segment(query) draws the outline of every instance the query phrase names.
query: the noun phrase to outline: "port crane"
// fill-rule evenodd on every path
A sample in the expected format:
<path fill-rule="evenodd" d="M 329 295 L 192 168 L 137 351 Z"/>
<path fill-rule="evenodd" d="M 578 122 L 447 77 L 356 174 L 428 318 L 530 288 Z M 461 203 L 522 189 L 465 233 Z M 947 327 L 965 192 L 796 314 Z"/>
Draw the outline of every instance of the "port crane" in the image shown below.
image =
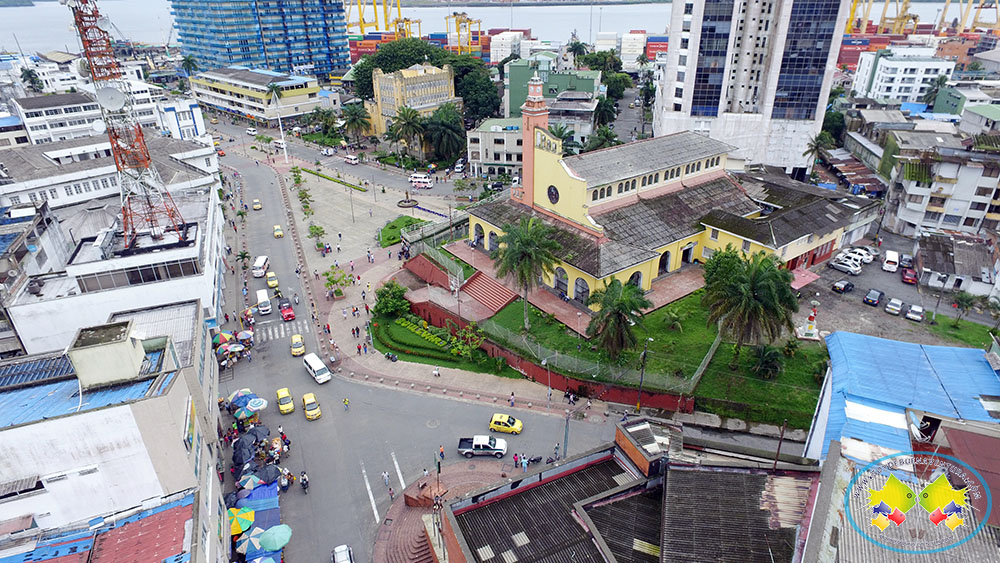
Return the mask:
<path fill-rule="evenodd" d="M 475 27 L 478 36 L 481 36 L 481 20 L 470 18 L 466 12 L 453 12 L 453 14 L 446 17 L 446 29 L 450 32 L 454 22 L 454 30 L 457 36 L 456 52 L 459 54 L 472 54 L 473 27 Z"/>
<path fill-rule="evenodd" d="M 158 242 L 169 232 L 180 240 L 186 240 L 186 224 L 152 163 L 148 148 L 134 108 L 135 101 L 131 88 L 114 53 L 109 32 L 113 27 L 109 19 L 101 14 L 94 0 L 59 0 L 71 9 L 76 29 L 79 34 L 103 120 L 95 122 L 95 130 L 107 133 L 117 170 L 121 201 L 120 229 L 126 249 L 134 249 L 139 234 L 146 234 Z"/>
<path fill-rule="evenodd" d="M 980 29 L 985 30 L 1000 30 L 1000 7 L 997 2 L 990 0 L 966 0 L 956 0 L 959 10 L 958 22 L 955 33 L 963 33 Z M 950 27 L 948 16 L 953 0 L 946 0 L 937 27 L 938 34 L 944 35 Z M 993 21 L 984 20 L 982 16 L 984 11 L 993 13 Z M 971 27 L 968 26 L 969 16 L 973 14 L 973 5 L 975 10 Z"/>

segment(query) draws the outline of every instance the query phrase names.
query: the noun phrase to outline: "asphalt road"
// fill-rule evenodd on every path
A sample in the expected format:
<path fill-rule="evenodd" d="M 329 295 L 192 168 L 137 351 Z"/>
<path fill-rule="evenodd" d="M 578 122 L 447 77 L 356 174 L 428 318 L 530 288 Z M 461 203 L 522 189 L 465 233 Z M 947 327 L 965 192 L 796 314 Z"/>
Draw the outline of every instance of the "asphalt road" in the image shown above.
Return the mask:
<path fill-rule="evenodd" d="M 281 464 L 297 474 L 304 470 L 310 474 L 310 494 L 304 495 L 299 487 L 281 496 L 282 517 L 295 534 L 285 553 L 288 561 L 328 561 L 330 550 L 342 543 L 351 544 L 359 561 L 370 561 L 374 539 L 390 502 L 381 474 L 386 470 L 397 493 L 422 475 L 423 469 L 433 470 L 434 457 L 440 444 L 445 446 L 446 463 L 460 462 L 455 451 L 458 438 L 486 433 L 492 408 L 467 402 L 370 385 L 338 377 L 323 385 L 316 384 L 305 371 L 300 358 L 291 357 L 288 342 L 293 331 L 303 333 L 308 351 L 316 351 L 316 338 L 311 332 L 305 300 L 296 308 L 297 320 L 285 324 L 276 309 L 269 315 L 258 316 L 252 364 L 242 361 L 232 370 L 220 374 L 220 392 L 226 394 L 246 386 L 270 402 L 261 419 L 275 434 L 280 424 L 293 442 L 288 456 Z M 238 169 L 242 175 L 247 206 L 255 197 L 261 200 L 264 210 L 248 212 L 249 253 L 253 255 L 267 254 L 285 295 L 305 294 L 294 272 L 297 263 L 276 178 L 270 168 L 231 154 L 223 162 Z M 564 418 L 514 409 L 509 412 L 524 419 L 526 429 L 521 435 L 509 438 L 508 460 L 515 451 L 536 455 L 549 455 L 555 443 L 563 443 Z M 571 422 L 570 454 L 613 440 L 613 423 Z M 306 392 L 315 392 L 324 414 L 318 421 L 305 421 L 300 398 Z M 296 411 L 280 416 L 274 403 L 276 388 L 288 387 L 296 401 Z M 227 289 L 227 308 L 230 313 L 238 306 L 233 303 L 241 283 Z M 250 294 L 266 286 L 263 278 L 248 278 Z M 286 233 L 283 239 L 272 238 L 273 224 L 281 224 Z M 362 213 L 355 228 L 373 229 L 378 225 L 363 225 L 368 219 Z M 345 253 L 363 257 L 364 250 L 345 248 Z M 350 412 L 343 409 L 342 398 L 350 398 Z M 232 490 L 233 482 L 227 477 L 226 490 Z M 228 463 L 232 450 L 225 449 L 224 455 Z M 293 151 L 308 151 L 293 144 Z"/>

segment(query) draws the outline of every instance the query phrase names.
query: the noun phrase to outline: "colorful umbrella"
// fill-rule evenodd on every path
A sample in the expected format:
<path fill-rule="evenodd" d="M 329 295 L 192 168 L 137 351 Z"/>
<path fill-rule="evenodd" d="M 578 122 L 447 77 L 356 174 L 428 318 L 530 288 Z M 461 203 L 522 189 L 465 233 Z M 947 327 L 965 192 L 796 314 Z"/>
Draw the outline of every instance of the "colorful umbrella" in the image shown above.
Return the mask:
<path fill-rule="evenodd" d="M 231 404 L 236 407 L 245 407 L 249 402 L 258 397 L 254 394 L 250 393 L 241 395 L 231 400 Z"/>
<path fill-rule="evenodd" d="M 245 489 L 252 489 L 259 484 L 263 482 L 260 478 L 253 474 L 249 474 L 242 477 L 238 482 L 239 486 Z"/>
<path fill-rule="evenodd" d="M 253 338 L 254 334 L 252 330 L 244 330 L 246 331 L 242 331 L 237 334 L 237 338 L 240 340 L 248 340 Z"/>
<path fill-rule="evenodd" d="M 273 558 L 269 556 L 265 556 L 265 557 L 253 560 L 252 563 L 277 563 Z"/>
<path fill-rule="evenodd" d="M 232 340 L 234 336 L 230 333 L 226 332 L 220 332 L 214 336 L 212 341 L 213 345 L 217 346 L 223 344 Z"/>
<path fill-rule="evenodd" d="M 267 551 L 277 551 L 282 549 L 290 541 L 292 534 L 292 530 L 288 525 L 280 524 L 266 530 L 259 538 L 260 544 L 260 548 Z"/>
<path fill-rule="evenodd" d="M 260 538 L 265 531 L 255 526 L 254 528 L 245 533 L 237 539 L 237 552 L 245 554 L 251 546 L 256 550 L 261 549 Z"/>
<path fill-rule="evenodd" d="M 268 401 L 264 399 L 258 397 L 253 399 L 249 401 L 245 408 L 255 412 L 259 412 L 265 409 L 268 405 Z"/>
<path fill-rule="evenodd" d="M 243 532 L 253 524 L 255 511 L 243 508 L 238 509 L 234 508 L 230 508 L 228 512 L 231 524 L 231 535 L 237 535 Z"/>
<path fill-rule="evenodd" d="M 242 388 L 232 393 L 229 397 L 230 402 L 234 401 L 236 398 L 240 396 L 254 394 L 249 388 Z"/>
<path fill-rule="evenodd" d="M 229 352 L 233 353 L 237 353 L 245 350 L 246 349 L 244 345 L 238 344 L 231 344 L 227 346 Z"/>
<path fill-rule="evenodd" d="M 249 418 L 255 415 L 256 413 L 250 410 L 245 407 L 238 408 L 233 414 L 234 417 L 241 420 Z"/>

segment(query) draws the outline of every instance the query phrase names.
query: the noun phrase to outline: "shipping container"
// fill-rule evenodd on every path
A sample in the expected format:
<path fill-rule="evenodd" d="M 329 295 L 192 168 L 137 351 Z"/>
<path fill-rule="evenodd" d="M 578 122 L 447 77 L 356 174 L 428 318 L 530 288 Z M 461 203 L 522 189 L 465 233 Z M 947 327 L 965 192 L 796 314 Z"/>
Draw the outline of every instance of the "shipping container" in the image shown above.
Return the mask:
<path fill-rule="evenodd" d="M 845 38 L 842 43 L 842 45 L 863 45 L 867 46 L 870 42 L 870 40 L 866 38 Z"/>
<path fill-rule="evenodd" d="M 668 42 L 668 36 L 664 35 L 660 36 L 648 36 L 647 38 L 647 42 L 661 42 L 665 43 Z"/>
<path fill-rule="evenodd" d="M 646 30 L 630 30 L 630 32 L 628 33 L 635 34 L 646 34 Z"/>

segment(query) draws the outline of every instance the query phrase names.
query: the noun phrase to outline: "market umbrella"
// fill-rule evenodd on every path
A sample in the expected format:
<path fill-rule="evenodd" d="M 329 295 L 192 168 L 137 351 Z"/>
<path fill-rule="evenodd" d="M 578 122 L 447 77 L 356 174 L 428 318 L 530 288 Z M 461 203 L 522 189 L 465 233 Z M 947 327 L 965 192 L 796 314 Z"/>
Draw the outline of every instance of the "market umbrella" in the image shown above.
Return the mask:
<path fill-rule="evenodd" d="M 228 508 L 232 508 L 235 504 L 235 503 L 238 498 L 238 493 L 231 492 L 224 495 L 224 501 L 227 507 Z"/>
<path fill-rule="evenodd" d="M 252 339 L 254 335 L 253 331 L 247 330 L 243 331 L 242 331 L 237 334 L 237 338 L 240 340 L 247 340 Z"/>
<path fill-rule="evenodd" d="M 254 393 L 248 388 L 243 388 L 234 392 L 229 396 L 228 401 L 232 402 L 241 396 L 246 395 L 251 395 Z"/>
<path fill-rule="evenodd" d="M 269 556 L 264 556 L 266 557 L 255 559 L 250 563 L 277 563 L 273 558 Z"/>
<path fill-rule="evenodd" d="M 233 339 L 233 334 L 226 332 L 220 332 L 214 336 L 212 341 L 215 346 L 227 343 Z"/>
<path fill-rule="evenodd" d="M 262 441 L 267 439 L 271 431 L 266 426 L 260 425 L 255 425 L 252 429 L 248 430 L 244 435 L 244 436 L 249 438 L 253 441 Z"/>
<path fill-rule="evenodd" d="M 258 396 L 250 392 L 249 394 L 240 395 L 235 398 L 231 400 L 231 404 L 237 407 L 245 407 L 249 402 Z"/>
<path fill-rule="evenodd" d="M 251 502 L 249 498 L 245 497 L 241 499 L 237 499 L 235 506 L 238 508 L 242 508 L 244 507 Z"/>
<path fill-rule="evenodd" d="M 264 399 L 258 397 L 251 400 L 245 407 L 250 410 L 255 412 L 259 412 L 265 409 L 268 404 L 268 401 Z"/>
<path fill-rule="evenodd" d="M 255 450 L 252 444 L 248 441 L 241 442 L 239 447 L 234 449 L 232 460 L 234 465 L 238 466 L 243 465 L 250 461 L 254 458 Z"/>
<path fill-rule="evenodd" d="M 254 474 L 262 480 L 266 484 L 270 484 L 276 481 L 280 478 L 281 472 L 274 464 L 269 464 L 254 471 Z"/>
<path fill-rule="evenodd" d="M 254 527 L 254 528 L 245 533 L 237 539 L 237 552 L 245 554 L 251 546 L 256 550 L 261 549 L 260 538 L 265 532 L 264 530 L 258 527 Z"/>
<path fill-rule="evenodd" d="M 234 417 L 238 419 L 246 419 L 251 417 L 256 413 L 244 407 L 243 407 L 236 410 L 233 414 Z"/>
<path fill-rule="evenodd" d="M 259 538 L 260 548 L 267 551 L 279 551 L 290 541 L 292 534 L 291 528 L 285 524 L 280 524 L 266 530 Z"/>
<path fill-rule="evenodd" d="M 239 486 L 245 489 L 252 489 L 264 481 L 254 474 L 249 474 L 240 478 L 238 482 Z"/>
<path fill-rule="evenodd" d="M 246 348 L 244 345 L 240 344 L 231 344 L 229 345 L 228 346 L 228 352 L 232 353 L 236 353 L 244 351 Z"/>
<path fill-rule="evenodd" d="M 255 511 L 243 508 L 239 509 L 233 508 L 229 508 L 228 513 L 231 525 L 231 535 L 238 535 L 247 529 L 253 524 Z"/>

